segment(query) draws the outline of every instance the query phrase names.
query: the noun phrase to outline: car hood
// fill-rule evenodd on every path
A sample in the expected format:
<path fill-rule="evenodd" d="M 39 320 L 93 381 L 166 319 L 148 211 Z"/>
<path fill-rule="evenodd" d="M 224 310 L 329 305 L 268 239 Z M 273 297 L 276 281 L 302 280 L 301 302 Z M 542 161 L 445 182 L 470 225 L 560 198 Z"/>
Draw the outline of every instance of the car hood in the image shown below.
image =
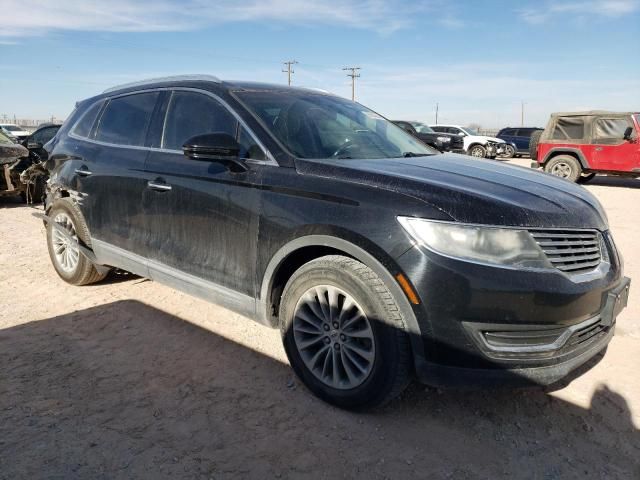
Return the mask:
<path fill-rule="evenodd" d="M 28 150 L 24 147 L 18 144 L 0 144 L 0 165 L 12 163 L 18 159 L 25 156 L 29 154 Z"/>
<path fill-rule="evenodd" d="M 608 229 L 606 215 L 597 199 L 585 189 L 573 183 L 541 172 L 518 166 L 453 154 L 443 154 L 433 156 L 396 159 L 374 159 L 298 160 L 295 165 L 300 173 L 344 180 L 390 190 L 419 199 L 446 214 L 456 221 L 479 224 L 547 228 L 593 228 L 604 230 Z M 399 204 L 398 215 L 403 213 Z"/>

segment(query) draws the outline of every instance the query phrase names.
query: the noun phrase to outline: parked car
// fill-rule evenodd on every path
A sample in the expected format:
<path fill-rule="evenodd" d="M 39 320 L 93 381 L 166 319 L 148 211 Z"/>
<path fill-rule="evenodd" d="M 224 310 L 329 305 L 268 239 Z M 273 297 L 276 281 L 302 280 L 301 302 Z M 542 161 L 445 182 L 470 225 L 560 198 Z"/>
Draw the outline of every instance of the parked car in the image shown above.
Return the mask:
<path fill-rule="evenodd" d="M 44 146 L 47 143 L 52 139 L 61 127 L 59 124 L 42 124 L 31 134 L 22 140 L 21 144 L 28 149 L 31 155 L 42 161 L 46 161 L 48 154 Z"/>
<path fill-rule="evenodd" d="M 29 132 L 18 126 L 14 124 L 0 124 L 0 128 L 5 134 L 17 139 L 18 141 L 22 140 L 28 136 L 29 136 Z"/>
<path fill-rule="evenodd" d="M 23 169 L 21 167 L 24 158 L 28 156 L 28 150 L 24 147 L 16 143 L 0 130 L 0 196 L 4 196 L 25 195 L 23 186 L 19 179 L 19 176 Z"/>
<path fill-rule="evenodd" d="M 495 137 L 504 140 L 506 143 L 504 158 L 510 158 L 517 157 L 524 154 L 529 154 L 530 143 L 531 135 L 535 132 L 544 130 L 542 128 L 530 127 L 524 127 L 514 128 L 508 127 L 500 130 Z"/>
<path fill-rule="evenodd" d="M 68 283 L 82 285 L 102 280 L 111 268 L 124 269 L 212 301 L 280 330 L 289 361 L 302 382 L 320 398 L 344 408 L 360 409 L 378 405 L 402 392 L 414 372 L 426 384 L 548 384 L 564 377 L 604 349 L 613 336 L 616 316 L 626 305 L 629 286 L 602 207 L 592 194 L 560 179 L 517 167 L 436 152 L 392 123 L 358 103 L 315 90 L 241 82 L 225 82 L 207 75 L 151 80 L 114 88 L 81 103 L 48 145 L 50 177 L 44 215 L 49 253 L 55 272 Z"/>
<path fill-rule="evenodd" d="M 547 172 L 568 180 L 582 183 L 590 180 L 597 174 L 601 174 L 635 177 L 640 176 L 640 113 L 629 112 L 587 111 L 589 112 L 553 113 L 543 132 L 532 134 L 531 147 L 532 168 L 542 168 Z"/>
<path fill-rule="evenodd" d="M 454 125 L 437 125 L 429 125 L 433 130 L 439 133 L 446 133 L 459 136 L 463 138 L 464 151 L 471 156 L 482 158 L 494 158 L 499 155 L 503 155 L 506 151 L 506 145 L 504 140 L 492 137 L 481 135 L 471 128 Z"/>
<path fill-rule="evenodd" d="M 428 125 L 419 122 L 397 121 L 392 121 L 413 136 L 419 139 L 428 145 L 442 152 L 447 151 L 447 152 L 464 153 L 463 142 L 461 136 L 434 132 Z"/>

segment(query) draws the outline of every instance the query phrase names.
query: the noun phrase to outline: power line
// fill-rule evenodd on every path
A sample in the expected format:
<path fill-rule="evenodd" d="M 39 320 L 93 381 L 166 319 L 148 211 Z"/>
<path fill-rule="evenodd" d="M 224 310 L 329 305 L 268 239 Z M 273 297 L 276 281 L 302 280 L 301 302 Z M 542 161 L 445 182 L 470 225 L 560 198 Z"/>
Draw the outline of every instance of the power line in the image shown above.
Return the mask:
<path fill-rule="evenodd" d="M 292 61 L 283 62 L 283 63 L 286 67 L 286 69 L 281 71 L 288 74 L 288 84 L 290 87 L 291 83 L 291 76 L 294 72 L 295 73 L 292 67 L 294 64 L 298 64 L 299 63 L 295 60 L 290 60 Z"/>
<path fill-rule="evenodd" d="M 346 75 L 351 78 L 352 94 L 352 101 L 355 101 L 355 79 L 360 77 L 360 74 L 355 72 L 361 70 L 361 67 L 345 67 L 341 70 L 346 71 L 352 71 Z"/>

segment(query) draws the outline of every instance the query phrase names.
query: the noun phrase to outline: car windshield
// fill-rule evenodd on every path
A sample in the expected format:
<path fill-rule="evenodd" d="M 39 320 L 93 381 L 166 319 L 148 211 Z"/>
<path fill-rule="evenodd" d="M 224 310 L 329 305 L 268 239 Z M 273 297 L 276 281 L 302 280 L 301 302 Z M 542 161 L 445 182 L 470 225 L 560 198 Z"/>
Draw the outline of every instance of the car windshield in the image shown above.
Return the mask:
<path fill-rule="evenodd" d="M 432 128 L 425 124 L 420 122 L 411 122 L 411 123 L 418 133 L 435 133 L 435 132 Z"/>
<path fill-rule="evenodd" d="M 4 145 L 9 144 L 13 145 L 15 143 L 1 131 L 0 132 L 0 145 Z"/>
<path fill-rule="evenodd" d="M 8 131 L 13 132 L 17 132 L 22 131 L 22 129 L 14 125 L 3 125 L 2 127 Z"/>
<path fill-rule="evenodd" d="M 291 153 L 300 158 L 331 159 L 371 159 L 434 155 L 438 153 L 378 114 L 357 103 L 338 97 L 324 94 L 308 92 L 243 91 L 235 93 L 254 114 L 262 120 L 267 128 Z"/>
<path fill-rule="evenodd" d="M 468 127 L 464 128 L 459 128 L 462 130 L 466 133 L 471 136 L 478 136 L 479 134 L 476 130 Z"/>

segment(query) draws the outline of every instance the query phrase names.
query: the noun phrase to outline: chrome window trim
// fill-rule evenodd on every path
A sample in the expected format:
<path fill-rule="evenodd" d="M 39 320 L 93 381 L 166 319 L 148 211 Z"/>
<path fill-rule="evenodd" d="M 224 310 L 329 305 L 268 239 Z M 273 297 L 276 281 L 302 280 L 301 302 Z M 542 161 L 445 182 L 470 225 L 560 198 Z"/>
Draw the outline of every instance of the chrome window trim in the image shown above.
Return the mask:
<path fill-rule="evenodd" d="M 178 91 L 189 91 L 206 95 L 212 98 L 218 102 L 231 113 L 238 122 L 248 133 L 260 148 L 264 151 L 267 158 L 266 160 L 248 159 L 241 159 L 248 163 L 256 165 L 279 166 L 272 154 L 257 137 L 242 118 L 232 109 L 230 105 L 217 95 L 206 90 L 190 87 L 158 87 L 123 93 L 103 98 L 94 102 L 103 101 L 109 102 L 113 99 L 131 95 L 153 92 L 158 92 L 167 91 L 171 92 Z M 72 138 L 104 146 L 123 148 L 184 155 L 183 150 L 168 149 L 156 147 L 116 144 L 79 136 L 73 133 L 76 124 L 67 135 Z M 161 141 L 163 140 L 168 108 L 163 121 L 163 128 L 161 137 Z M 100 122 L 102 115 L 100 115 L 96 129 L 96 133 L 99 128 Z"/>

